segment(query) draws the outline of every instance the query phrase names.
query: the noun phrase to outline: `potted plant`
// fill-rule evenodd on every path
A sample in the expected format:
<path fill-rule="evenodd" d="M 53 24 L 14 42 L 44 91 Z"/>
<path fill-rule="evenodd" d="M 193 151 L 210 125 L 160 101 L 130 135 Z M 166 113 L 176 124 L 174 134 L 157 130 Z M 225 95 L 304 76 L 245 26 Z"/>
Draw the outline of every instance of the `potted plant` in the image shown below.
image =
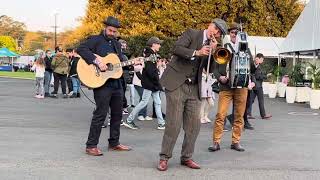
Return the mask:
<path fill-rule="evenodd" d="M 296 64 L 293 69 L 289 74 L 289 80 L 288 84 L 286 88 L 286 102 L 289 103 L 294 103 L 296 98 L 296 86 L 297 82 L 301 82 L 303 78 L 301 69 L 303 69 L 302 68 L 301 64 Z"/>
<path fill-rule="evenodd" d="M 277 83 L 277 77 L 279 73 L 279 68 L 277 65 L 273 70 L 271 74 L 270 72 L 267 76 L 267 78 L 268 78 L 270 82 L 268 92 L 269 98 L 275 98 L 277 94 L 277 86 L 276 81 Z"/>
<path fill-rule="evenodd" d="M 281 79 L 280 78 L 280 82 L 277 82 L 277 91 L 278 97 L 283 97 L 284 99 L 285 95 L 287 84 L 283 83 Z M 284 78 L 282 77 L 285 76 L 287 74 L 285 68 L 281 67 L 279 67 L 278 70 L 278 77 Z"/>
<path fill-rule="evenodd" d="M 312 88 L 310 96 L 310 108 L 313 109 L 319 109 L 320 107 L 320 67 L 317 67 L 317 66 L 310 63 L 309 62 L 310 67 L 309 72 L 312 76 L 311 75 L 312 83 Z"/>

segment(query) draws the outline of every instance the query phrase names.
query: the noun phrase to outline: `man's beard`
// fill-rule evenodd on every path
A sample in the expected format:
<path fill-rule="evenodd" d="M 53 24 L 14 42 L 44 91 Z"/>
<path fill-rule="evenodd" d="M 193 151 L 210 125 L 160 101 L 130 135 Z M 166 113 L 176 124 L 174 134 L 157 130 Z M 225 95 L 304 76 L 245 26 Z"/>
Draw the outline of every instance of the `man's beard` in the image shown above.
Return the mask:
<path fill-rule="evenodd" d="M 117 38 L 115 36 L 111 35 L 109 35 L 105 34 L 106 39 L 109 40 L 115 40 Z"/>

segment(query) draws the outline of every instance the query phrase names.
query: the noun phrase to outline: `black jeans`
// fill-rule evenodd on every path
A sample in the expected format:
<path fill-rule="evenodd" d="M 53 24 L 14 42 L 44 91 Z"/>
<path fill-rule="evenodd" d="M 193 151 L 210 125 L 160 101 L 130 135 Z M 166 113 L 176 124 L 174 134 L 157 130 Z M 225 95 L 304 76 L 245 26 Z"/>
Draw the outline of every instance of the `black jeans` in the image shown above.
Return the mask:
<path fill-rule="evenodd" d="M 247 110 L 247 114 L 252 115 L 252 104 L 253 104 L 256 97 L 257 95 L 258 99 L 260 114 L 261 118 L 262 117 L 266 116 L 266 114 L 264 106 L 264 98 L 263 91 L 262 87 L 258 87 L 260 88 L 257 88 L 248 92 L 250 92 L 250 102 Z"/>
<path fill-rule="evenodd" d="M 61 83 L 62 93 L 65 94 L 66 94 L 66 83 L 67 75 L 60 74 L 56 73 L 53 73 L 54 77 L 54 89 L 53 94 L 57 94 L 58 92 L 59 86 L 59 82 Z"/>
<path fill-rule="evenodd" d="M 68 91 L 69 94 L 72 90 L 73 92 L 73 86 L 72 82 L 71 77 L 67 77 L 67 81 Z"/>
<path fill-rule="evenodd" d="M 96 103 L 96 108 L 93 114 L 88 139 L 86 144 L 87 148 L 93 148 L 98 146 L 102 126 L 106 118 L 109 111 L 109 106 L 111 111 L 110 130 L 110 136 L 108 140 L 111 147 L 119 145 L 120 131 L 120 126 L 122 118 L 122 110 L 123 92 L 122 87 L 118 88 L 108 87 L 105 85 L 101 87 L 93 90 L 94 94 L 94 98 Z"/>

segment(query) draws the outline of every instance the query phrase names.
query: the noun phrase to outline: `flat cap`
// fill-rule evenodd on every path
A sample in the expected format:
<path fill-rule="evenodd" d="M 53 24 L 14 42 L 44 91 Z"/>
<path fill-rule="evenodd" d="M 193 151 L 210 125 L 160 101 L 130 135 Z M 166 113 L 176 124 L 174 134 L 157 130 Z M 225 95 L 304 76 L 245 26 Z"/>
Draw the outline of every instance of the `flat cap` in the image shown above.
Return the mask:
<path fill-rule="evenodd" d="M 161 40 L 157 37 L 153 37 L 149 38 L 149 40 L 147 42 L 147 46 L 152 46 L 152 44 L 162 44 L 163 40 Z"/>
<path fill-rule="evenodd" d="M 219 18 L 214 18 L 216 19 L 213 19 L 212 23 L 213 23 L 219 28 L 223 35 L 226 35 L 228 31 L 228 27 L 225 21 Z"/>

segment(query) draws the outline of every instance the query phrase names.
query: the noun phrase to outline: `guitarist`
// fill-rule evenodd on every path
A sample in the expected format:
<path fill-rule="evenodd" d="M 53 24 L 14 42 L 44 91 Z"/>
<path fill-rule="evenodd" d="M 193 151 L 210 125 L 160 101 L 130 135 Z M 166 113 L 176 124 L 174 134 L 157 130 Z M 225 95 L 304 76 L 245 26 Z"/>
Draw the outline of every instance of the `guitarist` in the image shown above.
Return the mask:
<path fill-rule="evenodd" d="M 98 144 L 102 126 L 106 118 L 110 106 L 111 114 L 110 127 L 109 150 L 120 151 L 129 151 L 132 149 L 130 147 L 120 144 L 119 140 L 120 134 L 120 126 L 122 118 L 123 87 L 120 79 L 108 79 L 104 85 L 98 88 L 93 89 L 94 97 L 96 105 L 96 109 L 94 110 L 89 133 L 87 142 L 86 143 L 86 154 L 94 156 L 100 156 L 104 154 L 101 151 L 97 146 Z M 95 35 L 90 37 L 78 47 L 77 51 L 80 56 L 89 64 L 94 64 L 102 71 L 107 70 L 108 66 L 102 63 L 101 57 L 104 57 L 111 53 L 117 54 L 121 62 L 125 60 L 123 52 L 121 50 L 121 44 L 116 40 L 116 36 L 120 27 L 120 23 L 115 17 L 109 16 L 102 22 L 106 25 L 104 29 L 99 35 Z M 99 58 L 93 54 L 96 54 L 100 56 Z"/>

